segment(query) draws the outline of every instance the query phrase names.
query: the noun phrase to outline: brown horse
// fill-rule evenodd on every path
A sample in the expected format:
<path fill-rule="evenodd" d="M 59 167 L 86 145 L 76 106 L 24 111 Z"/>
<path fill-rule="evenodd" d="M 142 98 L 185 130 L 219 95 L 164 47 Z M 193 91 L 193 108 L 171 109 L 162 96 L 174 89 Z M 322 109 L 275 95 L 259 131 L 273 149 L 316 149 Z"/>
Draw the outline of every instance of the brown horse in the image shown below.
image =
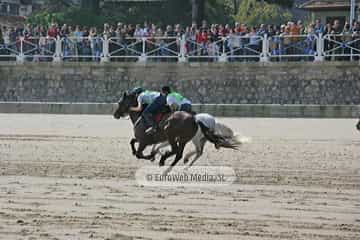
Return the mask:
<path fill-rule="evenodd" d="M 156 152 L 152 152 L 149 156 L 144 156 L 143 153 L 146 147 L 166 141 L 171 145 L 171 151 L 167 152 L 161 157 L 160 166 L 164 166 L 166 159 L 174 155 L 176 155 L 175 159 L 171 166 L 175 166 L 180 159 L 182 158 L 184 149 L 186 145 L 195 135 L 198 129 L 198 125 L 195 121 L 194 115 L 184 112 L 176 112 L 172 114 L 160 124 L 159 131 L 153 135 L 149 135 L 145 133 L 146 128 L 141 117 L 141 113 L 130 111 L 130 108 L 137 105 L 137 99 L 135 95 L 125 92 L 118 104 L 118 108 L 114 114 L 115 119 L 129 115 L 134 127 L 134 132 L 135 138 L 130 141 L 133 153 L 138 159 L 154 160 Z M 137 141 L 139 145 L 136 151 L 135 144 Z"/>

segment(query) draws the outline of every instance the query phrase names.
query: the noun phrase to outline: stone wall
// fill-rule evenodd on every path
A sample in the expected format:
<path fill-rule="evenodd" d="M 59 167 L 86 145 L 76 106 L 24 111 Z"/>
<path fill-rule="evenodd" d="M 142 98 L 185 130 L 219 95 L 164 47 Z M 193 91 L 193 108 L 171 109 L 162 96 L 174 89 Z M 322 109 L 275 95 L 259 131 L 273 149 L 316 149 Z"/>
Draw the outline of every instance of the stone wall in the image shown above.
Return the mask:
<path fill-rule="evenodd" d="M 194 103 L 235 104 L 304 104 L 327 105 L 355 105 L 360 104 L 360 70 L 359 63 L 335 63 L 272 63 L 268 64 L 256 63 L 243 63 L 191 64 L 167 63 L 142 65 L 137 63 L 109 63 L 105 64 L 85 63 L 64 63 L 60 64 L 48 63 L 29 63 L 25 64 L 1 63 L 0 68 L 0 101 L 70 102 L 95 102 L 100 103 L 115 102 L 120 98 L 122 92 L 135 86 L 143 86 L 150 89 L 158 89 L 165 84 L 172 86 L 178 91 L 191 99 Z"/>

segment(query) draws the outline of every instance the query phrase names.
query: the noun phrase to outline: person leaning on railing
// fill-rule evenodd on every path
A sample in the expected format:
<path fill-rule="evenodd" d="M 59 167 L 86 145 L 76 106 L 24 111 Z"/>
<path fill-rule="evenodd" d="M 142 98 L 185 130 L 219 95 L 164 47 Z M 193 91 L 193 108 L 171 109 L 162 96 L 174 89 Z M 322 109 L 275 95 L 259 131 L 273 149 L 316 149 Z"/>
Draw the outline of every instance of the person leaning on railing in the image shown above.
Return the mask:
<path fill-rule="evenodd" d="M 332 54 L 339 55 L 342 53 L 342 48 L 337 46 L 341 45 L 342 37 L 341 35 L 342 31 L 341 26 L 339 20 L 334 20 L 334 24 L 332 26 L 331 30 L 332 40 L 333 40 L 330 46 L 330 49 L 335 48 L 333 52 L 332 50 Z M 338 56 L 333 56 L 332 60 L 338 60 L 341 58 Z"/>
<path fill-rule="evenodd" d="M 353 60 L 359 60 L 360 48 L 360 23 L 358 21 L 354 21 L 352 30 L 353 36 L 353 41 L 351 45 L 355 50 L 354 49 L 354 54 L 356 54 L 357 55 L 353 57 Z"/>
<path fill-rule="evenodd" d="M 344 26 L 344 27 L 341 38 L 342 42 L 343 45 L 341 54 L 349 55 L 351 53 L 351 49 L 349 43 L 350 45 L 353 38 L 352 33 L 352 32 L 350 28 L 350 24 L 346 23 Z M 344 56 L 339 60 L 349 60 L 350 58 L 350 56 Z"/>
<path fill-rule="evenodd" d="M 3 45 L 4 43 L 3 35 L 2 31 L 2 27 L 0 24 L 0 44 Z"/>

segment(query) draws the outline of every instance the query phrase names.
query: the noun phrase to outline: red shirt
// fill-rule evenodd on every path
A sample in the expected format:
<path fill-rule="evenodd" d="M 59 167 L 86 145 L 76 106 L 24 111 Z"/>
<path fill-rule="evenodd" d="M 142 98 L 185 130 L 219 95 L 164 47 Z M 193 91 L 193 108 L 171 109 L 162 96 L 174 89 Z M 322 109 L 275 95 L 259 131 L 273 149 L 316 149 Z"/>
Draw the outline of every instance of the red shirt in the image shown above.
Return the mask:
<path fill-rule="evenodd" d="M 203 33 L 198 33 L 196 37 L 197 44 L 198 43 L 206 43 L 208 40 L 208 34 L 205 32 L 201 32 Z"/>
<path fill-rule="evenodd" d="M 58 34 L 57 28 L 49 28 L 48 33 L 47 33 L 49 37 L 56 38 Z"/>

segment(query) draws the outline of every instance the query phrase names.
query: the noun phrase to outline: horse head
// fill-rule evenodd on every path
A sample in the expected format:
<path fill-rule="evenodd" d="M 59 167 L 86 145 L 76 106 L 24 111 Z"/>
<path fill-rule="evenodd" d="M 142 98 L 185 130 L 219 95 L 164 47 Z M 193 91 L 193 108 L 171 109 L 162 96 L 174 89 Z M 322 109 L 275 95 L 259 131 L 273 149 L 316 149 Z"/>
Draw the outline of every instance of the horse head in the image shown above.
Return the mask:
<path fill-rule="evenodd" d="M 137 104 L 137 99 L 135 94 L 129 94 L 128 92 L 124 92 L 124 93 L 121 99 L 119 100 L 117 109 L 113 115 L 115 119 L 119 119 L 129 114 L 130 110 L 130 108 L 136 106 Z"/>

